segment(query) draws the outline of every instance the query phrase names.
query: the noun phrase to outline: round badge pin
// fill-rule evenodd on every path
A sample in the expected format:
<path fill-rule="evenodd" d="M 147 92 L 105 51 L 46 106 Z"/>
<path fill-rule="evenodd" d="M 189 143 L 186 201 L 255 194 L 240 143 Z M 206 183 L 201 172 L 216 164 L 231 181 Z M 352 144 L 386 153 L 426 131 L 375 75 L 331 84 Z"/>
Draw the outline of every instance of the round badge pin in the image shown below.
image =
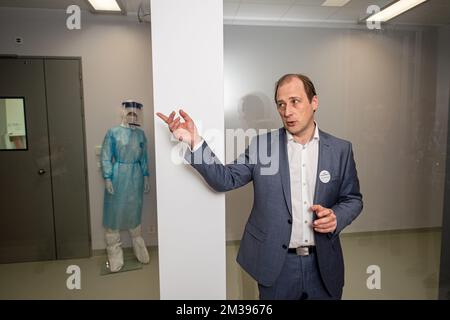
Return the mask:
<path fill-rule="evenodd" d="M 331 176 L 329 172 L 326 170 L 324 170 L 320 172 L 319 177 L 321 182 L 323 183 L 327 183 L 331 180 Z"/>

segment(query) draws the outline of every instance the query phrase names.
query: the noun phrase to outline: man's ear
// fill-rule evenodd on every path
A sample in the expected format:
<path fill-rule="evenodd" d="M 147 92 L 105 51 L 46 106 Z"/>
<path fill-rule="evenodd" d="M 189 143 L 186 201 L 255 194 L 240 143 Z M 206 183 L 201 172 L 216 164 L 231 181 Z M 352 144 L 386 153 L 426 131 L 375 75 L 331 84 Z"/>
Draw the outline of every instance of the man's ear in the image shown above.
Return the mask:
<path fill-rule="evenodd" d="M 312 100 L 313 108 L 313 112 L 315 113 L 318 107 L 318 99 L 317 95 L 313 97 Z"/>

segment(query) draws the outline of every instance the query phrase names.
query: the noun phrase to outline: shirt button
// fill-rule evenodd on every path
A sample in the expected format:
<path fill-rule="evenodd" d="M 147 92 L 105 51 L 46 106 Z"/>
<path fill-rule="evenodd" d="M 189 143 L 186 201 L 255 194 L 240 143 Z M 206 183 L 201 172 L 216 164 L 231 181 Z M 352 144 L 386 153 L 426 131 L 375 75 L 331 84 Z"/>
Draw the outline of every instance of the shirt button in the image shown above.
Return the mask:
<path fill-rule="evenodd" d="M 306 220 L 303 222 L 306 224 L 309 222 Z"/>
<path fill-rule="evenodd" d="M 307 241 L 309 240 L 305 240 L 305 243 L 309 242 Z"/>
<path fill-rule="evenodd" d="M 304 202 L 305 206 L 307 203 L 305 200 Z"/>
<path fill-rule="evenodd" d="M 305 164 L 302 164 L 302 167 L 305 167 Z"/>
<path fill-rule="evenodd" d="M 287 247 L 284 243 L 282 246 L 283 249 L 287 249 Z"/>

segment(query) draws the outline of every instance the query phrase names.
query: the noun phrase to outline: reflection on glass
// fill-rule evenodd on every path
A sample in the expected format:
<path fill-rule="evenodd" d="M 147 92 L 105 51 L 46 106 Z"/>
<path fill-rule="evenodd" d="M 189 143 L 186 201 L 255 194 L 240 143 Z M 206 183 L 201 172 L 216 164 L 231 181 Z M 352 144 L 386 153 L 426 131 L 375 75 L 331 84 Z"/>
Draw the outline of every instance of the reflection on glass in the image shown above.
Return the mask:
<path fill-rule="evenodd" d="M 351 141 L 365 204 L 363 213 L 340 235 L 346 270 L 343 299 L 438 299 L 439 279 L 448 279 L 445 275 L 450 268 L 440 268 L 441 252 L 443 261 L 447 261 L 445 247 L 441 248 L 446 229 L 442 227 L 446 167 L 449 88 L 449 27 L 431 28 L 413 25 L 401 28 L 391 25 L 383 25 L 383 34 L 369 30 L 340 27 L 325 29 L 321 25 L 295 28 L 226 25 L 224 29 L 225 129 L 276 128 L 282 126 L 274 101 L 274 82 L 282 75 L 289 72 L 309 74 L 316 86 L 320 106 L 315 116 L 320 129 Z M 229 241 L 239 241 L 252 208 L 255 190 L 249 185 L 226 194 L 227 233 Z M 234 296 L 250 299 L 258 297 L 258 286 L 250 277 L 246 278 L 239 274 Z M 226 149 L 226 157 L 229 163 L 246 148 L 239 145 L 240 149 Z M 229 258 L 229 270 L 241 270 L 235 262 Z M 235 244 L 232 248 L 237 251 L 240 244 Z M 306 49 L 305 42 L 313 44 Z M 267 46 L 275 41 L 277 46 Z"/>
<path fill-rule="evenodd" d="M 0 98 L 0 150 L 23 150 L 27 149 L 26 128 L 25 121 L 24 98 Z"/>

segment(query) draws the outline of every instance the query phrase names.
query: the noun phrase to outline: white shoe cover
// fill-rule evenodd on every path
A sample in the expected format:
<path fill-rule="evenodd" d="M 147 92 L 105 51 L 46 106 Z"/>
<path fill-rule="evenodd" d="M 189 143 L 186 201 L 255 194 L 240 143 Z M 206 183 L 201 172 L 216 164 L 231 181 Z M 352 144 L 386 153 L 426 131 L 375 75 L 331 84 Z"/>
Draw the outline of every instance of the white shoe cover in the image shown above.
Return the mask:
<path fill-rule="evenodd" d="M 120 271 L 124 264 L 123 257 L 123 252 L 121 247 L 120 236 L 120 232 L 106 232 L 105 236 L 107 245 L 107 251 L 109 266 L 111 272 L 116 272 Z"/>
<path fill-rule="evenodd" d="M 148 264 L 150 260 L 149 256 L 144 240 L 141 235 L 141 227 L 140 225 L 135 228 L 136 229 L 131 229 L 129 230 L 132 238 L 133 250 L 136 257 L 140 262 L 144 264 Z"/>

